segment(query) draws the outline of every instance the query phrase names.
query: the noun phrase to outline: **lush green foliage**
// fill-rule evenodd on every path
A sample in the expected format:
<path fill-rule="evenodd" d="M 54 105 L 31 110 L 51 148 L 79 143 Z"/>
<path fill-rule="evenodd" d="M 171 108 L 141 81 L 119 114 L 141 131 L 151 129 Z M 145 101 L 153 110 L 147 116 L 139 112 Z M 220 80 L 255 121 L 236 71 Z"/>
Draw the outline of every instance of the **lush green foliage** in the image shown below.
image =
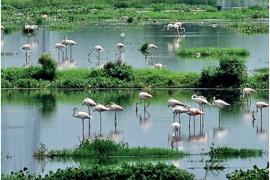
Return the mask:
<path fill-rule="evenodd" d="M 114 179 L 160 179 L 183 180 L 191 180 L 195 179 L 194 175 L 186 171 L 177 168 L 172 165 L 168 165 L 160 163 L 154 165 L 150 163 L 146 164 L 140 163 L 135 164 L 123 164 L 120 166 L 104 166 L 96 165 L 91 168 L 68 168 L 63 170 L 59 169 L 55 172 L 50 172 L 43 177 L 35 174 L 30 175 L 26 169 L 6 176 L 2 176 L 2 180 L 15 179 L 31 179 L 42 179 L 46 180 L 61 179 Z"/>
<path fill-rule="evenodd" d="M 53 58 L 52 58 L 50 54 L 42 54 L 40 58 L 39 57 L 38 61 L 42 66 L 42 71 L 40 72 L 41 74 L 40 73 L 40 78 L 46 80 L 53 80 L 55 78 L 56 74 L 56 70 L 57 64 Z"/>
<path fill-rule="evenodd" d="M 247 79 L 247 71 L 244 62 L 244 60 L 234 56 L 224 56 L 220 59 L 218 67 L 212 67 L 204 68 L 201 73 L 201 77 L 199 87 L 203 87 L 205 88 L 210 87 L 214 88 L 217 87 L 221 88 L 232 87 L 240 87 Z"/>
<path fill-rule="evenodd" d="M 247 82 L 242 86 L 245 87 L 243 86 L 247 87 L 250 87 L 258 89 L 269 89 L 269 69 L 267 68 L 262 68 L 257 70 L 256 70 L 254 74 L 250 76 L 249 75 Z"/>
<path fill-rule="evenodd" d="M 251 34 L 264 33 L 268 33 L 269 31 L 269 24 L 259 23 L 254 23 L 247 22 L 243 23 L 234 23 L 226 25 L 226 26 L 235 30 L 241 33 L 242 34 Z"/>
<path fill-rule="evenodd" d="M 183 57 L 193 57 L 200 58 L 213 57 L 218 58 L 225 55 L 230 56 L 237 56 L 246 57 L 250 54 L 249 53 L 246 49 L 242 48 L 222 48 L 208 47 L 205 47 L 201 48 L 191 48 L 181 49 L 177 54 L 178 56 Z"/>
<path fill-rule="evenodd" d="M 240 158 L 255 156 L 262 156 L 263 152 L 263 150 L 259 149 L 249 149 L 245 148 L 243 149 L 239 149 L 228 147 L 210 147 L 210 150 L 209 155 L 213 158 L 220 158 L 237 157 L 242 157 Z"/>
<path fill-rule="evenodd" d="M 148 53 L 147 49 L 148 51 L 148 43 L 144 43 L 141 47 L 140 50 L 142 53 L 146 55 Z"/>
<path fill-rule="evenodd" d="M 256 166 L 254 166 L 253 169 L 245 171 L 241 170 L 243 169 L 237 170 L 236 170 L 230 174 L 227 174 L 226 177 L 230 180 L 262 180 L 268 180 L 269 178 L 269 168 L 264 168 L 260 169 Z"/>
<path fill-rule="evenodd" d="M 115 156 L 136 156 L 140 157 L 145 156 L 183 156 L 185 153 L 178 151 L 170 149 L 160 148 L 136 147 L 129 147 L 127 143 L 117 143 L 113 141 L 106 139 L 101 139 L 95 138 L 94 140 L 88 141 L 88 140 L 75 149 L 53 150 L 50 151 L 44 150 L 43 146 L 38 152 L 34 153 L 34 157 L 40 158 L 45 157 L 55 158 L 56 157 L 61 157 L 65 158 L 70 157 L 76 157 L 101 158 L 105 158 Z"/>
<path fill-rule="evenodd" d="M 78 89 L 101 88 L 111 88 L 128 87 L 139 88 L 147 86 L 158 87 L 195 87 L 198 82 L 199 75 L 195 73 L 179 73 L 173 72 L 166 70 L 144 69 L 133 69 L 129 66 L 125 65 L 120 65 L 116 63 L 109 63 L 102 69 L 74 69 L 58 71 L 56 73 L 56 78 L 52 81 L 45 80 L 41 80 L 40 72 L 43 70 L 39 67 L 21 68 L 3 68 L 1 72 L 2 79 L 1 84 L 3 88 L 73 88 Z"/>

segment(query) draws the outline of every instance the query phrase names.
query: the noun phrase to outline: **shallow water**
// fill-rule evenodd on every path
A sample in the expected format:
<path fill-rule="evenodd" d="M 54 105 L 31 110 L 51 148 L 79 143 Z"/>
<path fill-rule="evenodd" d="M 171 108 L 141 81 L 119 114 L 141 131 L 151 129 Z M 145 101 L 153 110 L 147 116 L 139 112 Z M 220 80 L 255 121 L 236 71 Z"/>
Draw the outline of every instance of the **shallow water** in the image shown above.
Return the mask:
<path fill-rule="evenodd" d="M 185 103 L 195 107 L 199 106 L 189 98 L 194 93 L 206 96 L 211 102 L 213 96 L 223 99 L 233 105 L 229 107 L 221 110 L 221 119 L 219 123 L 218 118 L 218 109 L 211 106 L 205 106 L 204 127 L 200 129 L 200 123 L 199 116 L 195 119 L 195 130 L 191 119 L 191 130 L 188 126 L 188 116 L 183 114 L 181 116 L 182 127 L 180 137 L 180 141 L 173 144 L 174 148 L 195 154 L 203 152 L 207 152 L 213 143 L 217 146 L 228 146 L 240 148 L 257 148 L 268 151 L 269 131 L 269 108 L 263 109 L 262 120 L 262 125 L 260 118 L 260 112 L 255 115 L 256 120 L 253 125 L 251 112 L 255 109 L 255 102 L 260 101 L 268 102 L 268 91 L 259 91 L 252 96 L 252 103 L 250 108 L 246 103 L 240 103 L 239 99 L 240 95 L 239 90 L 203 90 L 181 89 L 156 89 L 149 92 L 154 95 L 151 104 L 145 114 L 141 103 L 139 106 L 137 115 L 135 111 L 135 105 L 138 100 L 138 90 L 114 89 L 116 90 L 98 90 L 86 92 L 74 91 L 2 90 L 2 111 L 1 115 L 2 145 L 2 173 L 7 173 L 21 169 L 25 166 L 29 168 L 31 172 L 46 172 L 60 168 L 80 165 L 80 161 L 39 161 L 32 158 L 33 152 L 37 150 L 42 142 L 49 149 L 55 149 L 70 148 L 76 146 L 82 138 L 82 125 L 80 120 L 71 116 L 73 108 L 77 106 L 81 112 L 88 109 L 80 104 L 85 97 L 90 97 L 103 104 L 108 104 L 114 102 L 123 106 L 125 110 L 117 115 L 118 122 L 116 128 L 116 135 L 114 124 L 114 115 L 111 111 L 102 113 L 102 125 L 101 134 L 104 136 L 109 136 L 118 141 L 124 141 L 128 142 L 130 146 L 164 147 L 171 148 L 171 140 L 172 130 L 170 125 L 173 121 L 172 109 L 167 107 L 167 99 L 173 97 L 180 100 Z M 255 164 L 261 167 L 265 167 L 268 160 L 268 153 L 262 157 L 243 159 L 236 159 L 226 160 L 223 164 L 227 167 L 224 171 L 218 172 L 207 172 L 208 179 L 225 179 L 225 174 L 239 168 L 250 168 Z M 183 159 L 165 160 L 161 160 L 167 162 L 172 163 L 195 174 L 197 179 L 203 178 L 206 172 L 203 168 L 208 157 L 204 157 L 200 155 L 194 155 Z M 99 114 L 94 111 L 90 130 L 91 136 L 100 134 Z M 88 137 L 88 122 L 86 122 L 84 135 Z"/>
<path fill-rule="evenodd" d="M 268 34 L 248 35 L 242 35 L 219 25 L 215 28 L 211 27 L 211 23 L 185 23 L 186 33 L 178 37 L 174 31 L 168 31 L 164 29 L 165 24 L 148 24 L 137 26 L 133 26 L 117 24 L 94 24 L 90 26 L 84 26 L 70 32 L 56 31 L 50 31 L 46 28 L 42 28 L 33 36 L 29 40 L 32 45 L 32 56 L 31 60 L 33 64 L 37 64 L 37 61 L 42 52 L 50 52 L 58 60 L 58 51 L 55 49 L 54 44 L 61 41 L 67 35 L 69 39 L 73 39 L 79 44 L 72 47 L 72 57 L 73 63 L 67 64 L 62 63 L 61 67 L 94 67 L 96 62 L 96 55 L 90 55 L 91 65 L 88 61 L 88 53 L 98 44 L 103 46 L 104 50 L 101 54 L 101 65 L 110 60 L 114 60 L 118 51 L 116 45 L 120 40 L 120 33 L 125 32 L 126 36 L 124 42 L 126 46 L 124 52 L 124 58 L 127 63 L 137 68 L 148 67 L 149 65 L 146 61 L 144 55 L 138 50 L 144 42 L 157 44 L 158 47 L 154 56 L 153 63 L 161 63 L 167 68 L 174 71 L 193 72 L 199 72 L 204 67 L 218 64 L 217 60 L 182 59 L 175 56 L 175 52 L 182 48 L 209 47 L 226 47 L 245 48 L 250 52 L 250 56 L 246 60 L 247 67 L 250 73 L 255 69 L 267 66 L 269 57 L 268 50 Z M 19 48 L 23 45 L 26 44 L 28 40 L 27 36 L 22 34 L 22 32 L 18 32 L 8 35 L 6 35 L 1 43 L 2 53 L 13 53 L 13 55 L 8 55 L 2 56 L 2 67 L 21 66 L 25 63 L 25 51 Z M 62 59 L 60 52 L 60 62 Z M 68 58 L 70 56 L 68 50 Z"/>

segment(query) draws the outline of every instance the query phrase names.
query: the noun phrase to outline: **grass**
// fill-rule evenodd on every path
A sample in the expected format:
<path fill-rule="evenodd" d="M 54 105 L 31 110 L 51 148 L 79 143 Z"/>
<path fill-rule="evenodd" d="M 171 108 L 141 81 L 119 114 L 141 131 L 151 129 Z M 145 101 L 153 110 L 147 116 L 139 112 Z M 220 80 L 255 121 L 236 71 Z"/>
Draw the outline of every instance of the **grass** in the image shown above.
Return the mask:
<path fill-rule="evenodd" d="M 66 25 L 71 23 L 75 25 L 89 24 L 94 21 L 98 21 L 111 20 L 117 22 L 128 22 L 124 17 L 133 18 L 133 23 L 139 23 L 143 21 L 160 20 L 165 20 L 163 19 L 174 21 L 178 20 L 183 21 L 192 21 L 202 19 L 240 20 L 247 20 L 249 21 L 253 19 L 264 18 L 268 18 L 268 8 L 247 8 L 221 11 L 217 11 L 215 7 L 206 5 L 191 5 L 180 3 L 152 3 L 148 0 L 136 0 L 119 2 L 115 0 L 109 1 L 102 0 L 102 1 L 93 0 L 79 1 L 70 0 L 64 1 L 55 1 L 57 0 L 37 2 L 36 0 L 4 0 L 1 7 L 2 23 L 4 26 L 17 25 L 22 25 L 26 23 L 43 24 L 50 25 L 51 28 L 56 29 L 70 29 L 72 26 Z M 48 18 L 43 18 L 43 15 L 48 15 Z"/>
<path fill-rule="evenodd" d="M 2 175 L 2 180 L 15 179 L 64 179 L 116 179 L 168 179 L 177 180 L 175 179 L 182 180 L 194 180 L 195 176 L 187 171 L 183 170 L 177 168 L 172 165 L 167 165 L 163 163 L 154 164 L 148 163 L 138 163 L 134 164 L 123 164 L 120 166 L 106 166 L 96 165 L 90 168 L 75 167 L 64 169 L 59 169 L 55 172 L 50 171 L 49 173 L 44 176 L 33 174 L 29 174 L 27 168 L 15 173 L 12 172 L 10 175 Z"/>
<path fill-rule="evenodd" d="M 245 84 L 243 84 L 243 87 L 249 87 L 259 89 L 269 89 L 269 68 L 267 67 L 268 68 L 263 68 L 256 70 L 255 69 L 255 73 L 253 75 L 249 76 Z"/>
<path fill-rule="evenodd" d="M 269 24 L 259 23 L 246 22 L 242 23 L 231 23 L 227 25 L 224 25 L 227 27 L 237 31 L 238 32 L 242 34 L 249 34 L 247 35 L 253 34 L 264 33 L 268 33 L 269 31 Z"/>
<path fill-rule="evenodd" d="M 250 149 L 246 148 L 240 149 L 228 147 L 211 147 L 210 150 L 209 154 L 211 158 L 232 158 L 239 157 L 241 158 L 261 156 L 263 155 L 263 150 L 259 149 Z"/>
<path fill-rule="evenodd" d="M 57 158 L 61 157 L 65 158 L 72 157 L 76 158 L 80 157 L 91 158 L 103 158 L 107 159 L 109 157 L 149 157 L 149 156 L 153 157 L 180 156 L 186 155 L 186 153 L 170 149 L 160 148 L 138 147 L 129 147 L 127 143 L 117 143 L 107 139 L 100 139 L 96 138 L 90 141 L 88 140 L 79 146 L 74 149 L 54 150 L 49 151 L 43 146 L 40 147 L 39 151 L 35 152 L 33 156 L 37 158 L 42 158 L 46 157 L 51 158 Z"/>
<path fill-rule="evenodd" d="M 245 57 L 249 56 L 249 52 L 246 49 L 242 48 L 222 48 L 208 47 L 205 47 L 201 48 L 188 48 L 182 49 L 176 54 L 179 56 L 185 58 L 185 57 L 202 58 L 218 58 L 221 56 L 227 55 L 232 56 L 236 56 Z"/>
<path fill-rule="evenodd" d="M 235 171 L 231 173 L 226 175 L 227 179 L 232 180 L 264 180 L 268 180 L 269 178 L 269 168 L 263 168 L 261 169 L 256 166 L 253 166 L 253 169 L 245 171 L 241 169 L 239 170 L 235 170 Z"/>

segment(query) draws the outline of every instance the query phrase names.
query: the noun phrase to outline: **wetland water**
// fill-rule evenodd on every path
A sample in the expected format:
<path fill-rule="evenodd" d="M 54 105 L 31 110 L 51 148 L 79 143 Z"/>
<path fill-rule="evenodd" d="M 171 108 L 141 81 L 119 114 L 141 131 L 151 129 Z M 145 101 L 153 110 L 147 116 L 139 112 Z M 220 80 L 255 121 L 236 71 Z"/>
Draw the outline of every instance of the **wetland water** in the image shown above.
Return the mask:
<path fill-rule="evenodd" d="M 225 179 L 225 174 L 240 168 L 246 169 L 250 168 L 255 164 L 262 168 L 266 166 L 268 159 L 269 125 L 269 108 L 263 109 L 262 124 L 260 118 L 260 112 L 255 115 L 256 119 L 253 125 L 251 112 L 255 109 L 255 102 L 262 101 L 268 102 L 269 90 L 261 91 L 257 91 L 252 97 L 252 103 L 250 108 L 246 103 L 241 103 L 239 99 L 240 95 L 239 90 L 229 90 L 163 89 L 154 89 L 150 91 L 154 98 L 150 100 L 151 104 L 148 109 L 149 114 L 143 112 L 143 105 L 139 104 L 138 115 L 135 111 L 135 105 L 138 100 L 138 96 L 139 90 L 127 90 L 123 89 L 87 91 L 50 91 L 28 90 L 8 90 L 2 89 L 2 99 L 1 128 L 2 134 L 1 138 L 2 144 L 2 173 L 8 173 L 19 170 L 26 166 L 32 172 L 40 173 L 67 167 L 88 164 L 82 160 L 51 161 L 49 160 L 36 160 L 32 158 L 33 152 L 37 150 L 42 142 L 49 149 L 56 149 L 71 148 L 79 144 L 79 139 L 82 139 L 82 128 L 81 120 L 72 117 L 72 111 L 75 106 L 81 111 L 87 111 L 87 107 L 81 105 L 82 100 L 86 97 L 90 97 L 102 104 L 107 104 L 114 102 L 123 106 L 126 110 L 118 114 L 118 121 L 115 132 L 113 112 L 106 112 L 102 113 L 102 128 L 101 132 L 103 136 L 108 136 L 117 141 L 123 141 L 128 142 L 130 146 L 138 146 L 161 147 L 171 148 L 171 139 L 172 131 L 171 124 L 173 121 L 172 109 L 167 107 L 167 101 L 170 96 L 194 107 L 199 107 L 191 99 L 191 95 L 195 93 L 206 96 L 212 103 L 212 97 L 215 96 L 229 102 L 231 106 L 220 111 L 222 120 L 218 121 L 218 108 L 211 106 L 205 106 L 204 128 L 200 130 L 199 117 L 196 117 L 196 125 L 194 130 L 192 119 L 190 133 L 188 126 L 188 116 L 184 114 L 181 115 L 181 119 L 182 127 L 180 137 L 180 141 L 173 143 L 174 148 L 195 154 L 208 151 L 213 143 L 217 146 L 227 146 L 239 148 L 260 148 L 267 152 L 263 157 L 251 158 L 242 159 L 238 158 L 226 160 L 223 163 L 226 169 L 222 171 L 205 172 L 203 168 L 209 157 L 198 155 L 194 155 L 180 159 L 161 160 L 163 161 L 174 164 L 195 174 L 197 179 L 201 179 L 206 176 L 209 179 Z M 91 114 L 95 117 L 91 120 L 91 136 L 100 134 L 99 115 L 96 111 Z M 85 122 L 85 136 L 88 136 L 88 122 Z"/>
<path fill-rule="evenodd" d="M 73 67 L 75 63 L 77 67 L 92 67 L 95 65 L 88 62 L 88 52 L 98 44 L 103 46 L 104 50 L 101 54 L 102 62 L 100 63 L 105 63 L 109 60 L 115 59 L 118 51 L 116 45 L 120 40 L 120 33 L 125 32 L 126 36 L 124 42 L 125 46 L 124 55 L 126 62 L 136 68 L 148 67 L 144 55 L 138 50 L 144 42 L 157 44 L 158 47 L 154 56 L 154 63 L 161 63 L 167 68 L 174 71 L 191 72 L 200 72 L 203 67 L 218 64 L 218 60 L 184 59 L 175 56 L 175 52 L 179 49 L 184 48 L 207 47 L 222 47 L 245 48 L 250 52 L 250 56 L 246 60 L 246 65 L 250 74 L 255 69 L 267 66 L 269 57 L 268 50 L 268 34 L 242 35 L 219 25 L 215 28 L 211 26 L 211 23 L 187 23 L 184 25 L 186 29 L 185 35 L 178 37 L 173 30 L 168 31 L 164 28 L 165 24 L 147 24 L 138 26 L 107 23 L 108 24 L 94 24 L 90 26 L 84 26 L 70 32 L 56 31 L 50 31 L 46 28 L 42 28 L 36 32 L 36 35 L 30 37 L 29 41 L 32 46 L 31 58 L 32 64 L 37 64 L 37 60 L 40 56 L 42 52 L 50 52 L 57 59 L 58 53 L 54 46 L 58 42 L 64 39 L 65 35 L 70 39 L 75 41 L 79 44 L 72 47 L 72 59 L 76 62 L 69 65 Z M 2 56 L 2 67 L 21 66 L 25 63 L 25 51 L 19 48 L 28 42 L 28 37 L 21 32 L 17 32 L 5 36 L 1 43 L 1 48 L 3 53 L 13 53 L 13 55 L 6 55 Z M 91 59 L 95 59 L 95 55 L 92 56 Z M 196 62 L 196 68 L 194 65 Z"/>

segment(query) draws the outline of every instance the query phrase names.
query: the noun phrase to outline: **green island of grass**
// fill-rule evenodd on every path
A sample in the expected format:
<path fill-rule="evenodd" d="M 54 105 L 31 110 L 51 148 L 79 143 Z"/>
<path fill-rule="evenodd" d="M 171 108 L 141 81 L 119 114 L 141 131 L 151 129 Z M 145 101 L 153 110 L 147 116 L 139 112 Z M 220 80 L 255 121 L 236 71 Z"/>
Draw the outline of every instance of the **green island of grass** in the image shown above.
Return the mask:
<path fill-rule="evenodd" d="M 232 158 L 239 157 L 241 158 L 261 156 L 263 155 L 263 150 L 259 149 L 250 149 L 246 148 L 240 149 L 229 147 L 223 146 L 225 147 L 211 147 L 210 150 L 209 154 L 211 158 Z"/>
<path fill-rule="evenodd" d="M 129 147 L 127 143 L 117 143 L 113 141 L 106 139 L 102 139 L 96 138 L 92 140 L 87 140 L 83 143 L 74 149 L 53 150 L 49 151 L 43 149 L 45 148 L 39 148 L 41 149 L 32 155 L 36 158 L 67 158 L 71 157 L 76 158 L 84 157 L 91 158 L 99 158 L 104 157 L 102 158 L 113 157 L 150 157 L 148 156 L 155 157 L 181 157 L 188 154 L 183 152 L 171 149 L 163 148 L 136 147 Z"/>
<path fill-rule="evenodd" d="M 13 172 L 9 175 L 2 175 L 2 180 L 19 179 L 34 179 L 32 180 L 39 179 L 47 180 L 60 179 L 111 179 L 115 180 L 120 179 L 160 179 L 183 180 L 195 180 L 195 176 L 185 170 L 179 169 L 172 165 L 167 165 L 162 163 L 154 164 L 149 163 L 145 163 L 127 164 L 125 163 L 120 166 L 114 166 L 108 165 L 106 166 L 96 165 L 90 168 L 74 167 L 69 168 L 65 169 L 59 169 L 55 172 L 50 171 L 49 173 L 44 176 L 33 174 L 29 174 L 27 168 L 15 173 Z"/>
<path fill-rule="evenodd" d="M 185 57 L 202 58 L 218 58 L 225 55 L 226 56 L 234 56 L 245 57 L 249 56 L 249 52 L 246 49 L 242 48 L 223 48 L 207 47 L 204 47 L 200 48 L 186 48 L 182 49 L 176 54 L 180 57 L 187 58 Z"/>
<path fill-rule="evenodd" d="M 253 168 L 253 169 L 245 171 L 241 169 L 239 170 L 235 170 L 235 171 L 231 173 L 226 175 L 227 179 L 232 180 L 264 180 L 268 180 L 269 178 L 269 167 L 260 169 L 255 164 Z"/>

